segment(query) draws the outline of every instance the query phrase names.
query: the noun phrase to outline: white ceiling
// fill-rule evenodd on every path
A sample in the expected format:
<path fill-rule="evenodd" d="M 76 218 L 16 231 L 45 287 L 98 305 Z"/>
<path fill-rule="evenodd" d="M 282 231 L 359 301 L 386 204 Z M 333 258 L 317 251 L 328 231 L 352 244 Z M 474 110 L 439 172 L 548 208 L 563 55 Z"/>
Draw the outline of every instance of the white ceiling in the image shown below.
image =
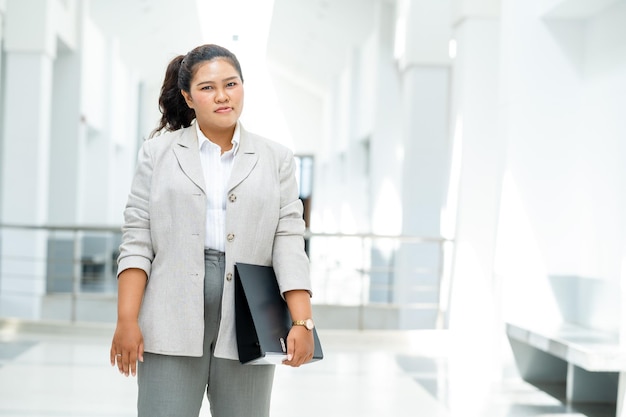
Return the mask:
<path fill-rule="evenodd" d="M 143 94 L 145 113 L 142 118 L 149 125 L 140 128 L 152 129 L 151 121 L 159 118 L 157 100 L 166 65 L 174 56 L 185 53 L 197 45 L 207 42 L 222 44 L 237 54 L 242 64 L 247 86 L 246 110 L 243 116 L 247 128 L 285 144 L 300 152 L 312 152 L 319 138 L 318 125 L 311 126 L 310 132 L 293 137 L 292 133 L 311 122 L 312 112 L 317 108 L 306 107 L 325 97 L 326 93 L 342 70 L 354 47 L 362 43 L 375 28 L 377 5 L 381 1 L 392 2 L 396 0 L 89 0 L 91 19 L 107 34 L 118 39 L 122 56 L 140 75 L 145 87 Z M 293 95 L 303 94 L 303 102 L 293 107 Z M 267 57 L 268 69 L 259 61 Z M 279 84 L 284 88 L 276 88 L 277 82 L 287 81 Z M 262 42 L 267 37 L 267 46 Z"/>
<path fill-rule="evenodd" d="M 121 53 L 125 60 L 138 70 L 146 82 L 161 84 L 165 67 L 174 56 L 185 53 L 192 48 L 200 43 L 202 38 L 195 0 L 90 0 L 89 13 L 94 22 L 106 33 L 111 34 L 118 38 Z"/>
<path fill-rule="evenodd" d="M 375 23 L 375 7 L 378 0 L 275 0 L 268 40 L 267 51 L 268 58 L 273 65 L 279 67 L 280 71 L 288 73 L 291 77 L 299 78 L 317 85 L 327 86 L 344 66 L 353 46 L 360 44 L 373 30 Z"/>
<path fill-rule="evenodd" d="M 260 13 L 252 6 L 258 6 L 261 0 L 239 0 L 226 2 L 211 0 L 91 0 L 89 13 L 96 24 L 107 33 L 115 34 L 120 40 L 120 45 L 124 58 L 138 69 L 147 82 L 160 84 L 165 66 L 173 56 L 186 52 L 204 41 L 200 24 L 218 27 L 222 30 L 232 27 L 234 32 L 243 19 L 249 19 Z M 370 33 L 374 25 L 375 7 L 377 0 L 275 0 L 268 37 L 267 56 L 273 66 L 281 72 L 305 83 L 325 86 L 343 66 L 349 54 L 350 47 L 359 43 Z M 206 15 L 200 16 L 199 10 Z M 202 3 L 198 9 L 198 2 Z"/>

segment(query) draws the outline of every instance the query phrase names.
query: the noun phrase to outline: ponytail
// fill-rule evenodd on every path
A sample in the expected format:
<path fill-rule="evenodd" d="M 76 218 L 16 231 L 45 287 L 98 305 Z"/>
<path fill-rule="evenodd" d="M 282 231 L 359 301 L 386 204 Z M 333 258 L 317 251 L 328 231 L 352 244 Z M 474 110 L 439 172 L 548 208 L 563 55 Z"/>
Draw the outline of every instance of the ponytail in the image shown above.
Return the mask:
<path fill-rule="evenodd" d="M 163 130 L 173 131 L 190 126 L 195 116 L 195 111 L 188 106 L 180 90 L 189 92 L 192 79 L 198 64 L 216 59 L 224 59 L 234 67 L 243 82 L 243 77 L 240 64 L 236 56 L 226 48 L 212 44 L 205 44 L 197 47 L 184 56 L 178 56 L 171 61 L 167 68 L 159 100 L 159 106 L 162 116 L 157 127 L 149 136 L 153 137 Z"/>
<path fill-rule="evenodd" d="M 167 67 L 159 99 L 159 106 L 162 116 L 156 128 L 151 132 L 150 137 L 153 137 L 163 130 L 174 131 L 184 127 L 190 126 L 192 121 L 195 117 L 195 111 L 188 107 L 179 87 L 179 74 L 181 66 L 185 56 L 181 55 L 174 58 Z"/>

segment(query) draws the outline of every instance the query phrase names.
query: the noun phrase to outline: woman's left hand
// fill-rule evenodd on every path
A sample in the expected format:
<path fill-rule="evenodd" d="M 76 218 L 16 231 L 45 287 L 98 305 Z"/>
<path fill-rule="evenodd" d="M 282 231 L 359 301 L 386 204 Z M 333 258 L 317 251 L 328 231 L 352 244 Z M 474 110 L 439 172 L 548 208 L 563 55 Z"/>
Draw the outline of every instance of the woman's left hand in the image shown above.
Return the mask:
<path fill-rule="evenodd" d="M 313 331 L 307 329 L 303 326 L 295 325 L 290 330 L 287 340 L 287 360 L 283 361 L 283 364 L 294 367 L 298 367 L 303 364 L 310 361 L 313 357 L 314 351 L 314 342 Z"/>

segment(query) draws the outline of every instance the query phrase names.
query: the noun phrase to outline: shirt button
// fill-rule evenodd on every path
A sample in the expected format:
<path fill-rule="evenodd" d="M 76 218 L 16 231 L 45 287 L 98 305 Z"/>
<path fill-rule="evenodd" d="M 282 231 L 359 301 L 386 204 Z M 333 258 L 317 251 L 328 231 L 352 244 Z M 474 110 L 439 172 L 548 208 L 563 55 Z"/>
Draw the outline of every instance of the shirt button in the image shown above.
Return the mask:
<path fill-rule="evenodd" d="M 226 278 L 226 280 L 230 282 L 230 280 L 231 282 L 233 277 L 232 273 L 227 273 Z"/>
<path fill-rule="evenodd" d="M 233 193 L 231 193 L 228 197 L 229 201 L 232 203 L 236 202 L 237 198 L 235 194 Z"/>
<path fill-rule="evenodd" d="M 227 240 L 228 242 L 232 242 L 234 240 L 235 236 L 234 234 L 230 233 L 227 236 Z"/>

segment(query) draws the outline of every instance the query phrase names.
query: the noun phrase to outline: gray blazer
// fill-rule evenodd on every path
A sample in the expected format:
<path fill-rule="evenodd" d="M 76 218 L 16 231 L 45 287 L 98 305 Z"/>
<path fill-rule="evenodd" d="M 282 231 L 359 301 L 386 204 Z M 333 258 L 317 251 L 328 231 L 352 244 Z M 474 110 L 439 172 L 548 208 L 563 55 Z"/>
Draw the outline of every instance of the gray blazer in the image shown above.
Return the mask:
<path fill-rule="evenodd" d="M 205 183 L 198 149 L 196 129 L 194 125 L 145 141 L 139 155 L 138 164 L 124 213 L 125 220 L 118 264 L 118 274 L 128 268 L 140 268 L 146 272 L 148 279 L 139 319 L 144 339 L 144 351 L 169 355 L 202 356 L 204 324 L 204 255 L 206 204 Z M 234 321 L 234 263 L 239 262 L 274 266 L 281 292 L 299 289 L 311 291 L 308 259 L 304 251 L 303 233 L 305 228 L 295 175 L 295 165 L 292 152 L 281 145 L 241 129 L 239 149 L 235 157 L 229 182 L 226 215 L 226 262 L 221 321 L 215 352 L 216 357 L 238 359 Z"/>

